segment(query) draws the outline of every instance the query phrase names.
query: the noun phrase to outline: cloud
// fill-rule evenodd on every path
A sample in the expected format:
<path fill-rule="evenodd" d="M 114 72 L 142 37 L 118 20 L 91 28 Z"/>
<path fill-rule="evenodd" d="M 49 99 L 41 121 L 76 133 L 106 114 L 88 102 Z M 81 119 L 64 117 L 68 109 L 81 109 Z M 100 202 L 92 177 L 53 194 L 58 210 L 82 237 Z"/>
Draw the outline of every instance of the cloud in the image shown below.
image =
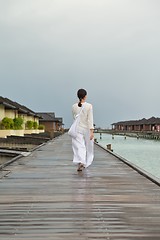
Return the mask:
<path fill-rule="evenodd" d="M 83 87 L 87 89 L 89 93 L 88 100 L 94 103 L 95 120 L 97 125 L 105 126 L 110 124 L 115 121 L 132 119 L 144 115 L 149 117 L 153 115 L 158 116 L 159 77 L 160 77 L 159 68 L 160 41 L 159 22 L 160 18 L 158 9 L 160 3 L 156 0 L 120 0 L 83 0 L 79 1 L 67 0 L 29 0 L 25 1 L 21 0 L 7 0 L 1 1 L 0 16 L 0 39 L 1 43 L 0 58 L 0 78 L 3 83 L 1 87 L 1 94 L 14 100 L 21 102 L 34 110 L 55 111 L 64 118 L 66 125 L 71 124 L 71 116 L 70 109 L 73 102 L 76 101 L 76 93 L 77 89 Z"/>

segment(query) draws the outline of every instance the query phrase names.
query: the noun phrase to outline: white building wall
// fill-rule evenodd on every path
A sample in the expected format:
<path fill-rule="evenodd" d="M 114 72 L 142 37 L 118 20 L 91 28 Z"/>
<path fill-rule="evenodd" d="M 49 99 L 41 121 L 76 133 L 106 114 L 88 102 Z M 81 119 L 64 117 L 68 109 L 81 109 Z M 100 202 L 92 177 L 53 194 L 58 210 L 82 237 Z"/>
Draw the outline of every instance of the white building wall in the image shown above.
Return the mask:
<path fill-rule="evenodd" d="M 0 105 L 0 121 L 2 121 L 2 120 L 5 116 L 5 109 L 3 105 Z"/>

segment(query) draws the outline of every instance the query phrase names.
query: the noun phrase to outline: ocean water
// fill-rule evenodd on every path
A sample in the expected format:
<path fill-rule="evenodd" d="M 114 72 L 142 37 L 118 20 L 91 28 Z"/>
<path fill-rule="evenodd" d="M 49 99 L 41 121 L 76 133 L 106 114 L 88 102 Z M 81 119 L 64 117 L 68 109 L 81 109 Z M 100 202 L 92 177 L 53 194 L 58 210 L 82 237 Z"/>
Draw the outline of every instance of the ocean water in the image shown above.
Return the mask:
<path fill-rule="evenodd" d="M 160 141 L 152 140 L 139 139 L 132 137 L 126 137 L 126 140 L 124 136 L 114 135 L 114 139 L 112 139 L 112 135 L 108 134 L 102 134 L 102 139 L 100 139 L 100 135 L 99 133 L 95 133 L 95 137 L 100 145 L 106 148 L 107 143 L 112 145 L 113 152 L 116 153 L 131 162 L 143 169 L 154 176 L 160 178 Z"/>

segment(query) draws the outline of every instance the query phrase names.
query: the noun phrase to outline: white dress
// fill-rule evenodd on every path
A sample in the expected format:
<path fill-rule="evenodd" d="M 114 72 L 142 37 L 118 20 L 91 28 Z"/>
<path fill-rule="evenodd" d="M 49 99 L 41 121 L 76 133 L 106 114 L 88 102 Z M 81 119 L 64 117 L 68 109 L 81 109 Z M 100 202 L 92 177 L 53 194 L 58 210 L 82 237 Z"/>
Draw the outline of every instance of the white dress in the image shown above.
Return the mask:
<path fill-rule="evenodd" d="M 72 147 L 74 156 L 73 157 L 73 163 L 77 164 L 79 163 L 83 163 L 86 169 L 92 163 L 94 156 L 94 139 L 90 140 L 90 129 L 94 129 L 93 122 L 93 112 L 92 105 L 86 102 L 87 103 L 83 103 L 83 109 L 80 115 L 80 119 L 78 127 L 78 132 L 77 137 L 76 139 L 72 138 Z M 77 103 L 72 106 L 72 110 L 73 118 L 75 118 L 77 114 L 81 111 L 81 107 L 78 107 L 78 103 Z"/>

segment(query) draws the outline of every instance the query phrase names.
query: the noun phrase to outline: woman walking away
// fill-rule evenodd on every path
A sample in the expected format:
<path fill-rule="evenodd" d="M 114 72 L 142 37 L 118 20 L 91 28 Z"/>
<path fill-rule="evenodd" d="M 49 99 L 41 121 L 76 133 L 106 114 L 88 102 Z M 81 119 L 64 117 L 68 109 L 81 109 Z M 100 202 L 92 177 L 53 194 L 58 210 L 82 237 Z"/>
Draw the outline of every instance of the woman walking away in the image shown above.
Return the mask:
<path fill-rule="evenodd" d="M 84 89 L 79 89 L 77 92 L 77 96 L 79 99 L 79 103 L 75 103 L 72 107 L 72 112 L 74 120 L 79 113 L 80 113 L 79 118 L 79 122 L 77 128 L 77 134 L 76 138 L 72 138 L 72 147 L 74 156 L 73 157 L 73 163 L 78 164 L 78 168 L 77 171 L 81 171 L 89 166 L 90 166 L 93 160 L 94 155 L 93 151 L 94 143 L 94 136 L 93 115 L 92 105 L 86 102 L 87 94 L 86 90 Z"/>

